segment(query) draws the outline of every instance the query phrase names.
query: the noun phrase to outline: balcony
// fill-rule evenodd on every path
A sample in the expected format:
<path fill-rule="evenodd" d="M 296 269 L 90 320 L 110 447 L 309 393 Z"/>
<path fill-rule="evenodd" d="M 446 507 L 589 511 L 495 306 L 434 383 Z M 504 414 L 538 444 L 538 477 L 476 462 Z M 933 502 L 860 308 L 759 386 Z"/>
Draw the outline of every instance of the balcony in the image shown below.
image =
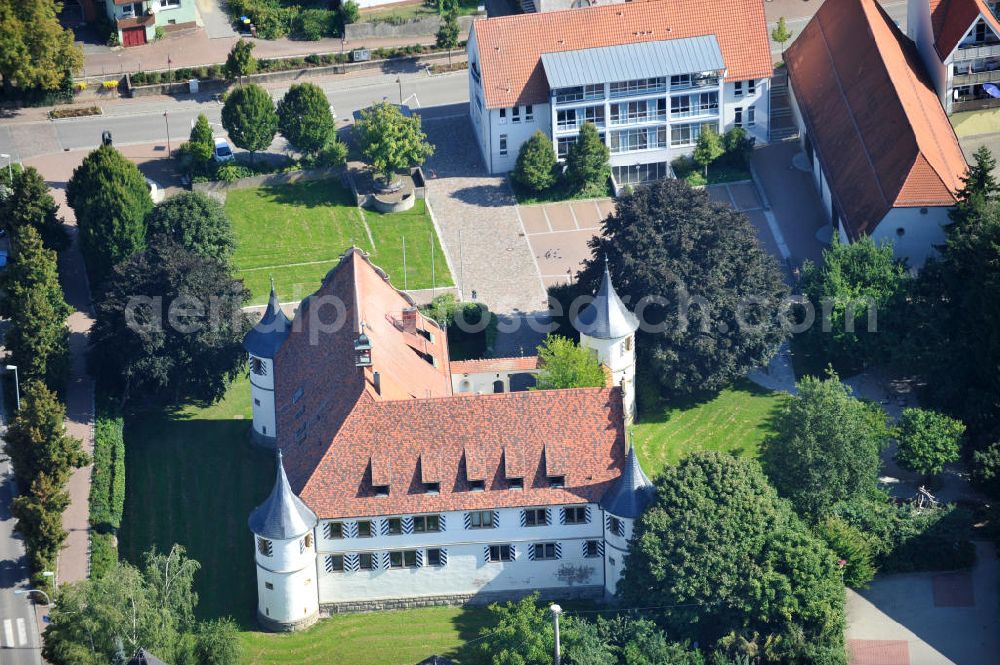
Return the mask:
<path fill-rule="evenodd" d="M 974 111 L 1000 107 L 1000 99 L 989 97 L 979 99 L 971 98 L 966 98 L 960 101 L 956 101 L 952 103 L 951 113 L 957 113 L 967 111 Z"/>
<path fill-rule="evenodd" d="M 981 58 L 997 56 L 1000 55 L 1000 43 L 966 47 L 959 46 L 954 53 L 953 59 L 955 62 L 972 60 Z"/>
<path fill-rule="evenodd" d="M 611 126 L 616 127 L 657 122 L 666 122 L 668 115 L 664 112 L 658 113 L 630 114 L 624 116 L 620 116 L 616 118 L 612 115 Z"/>
<path fill-rule="evenodd" d="M 1000 70 L 980 72 L 975 73 L 954 75 L 952 85 L 957 86 L 971 85 L 996 82 L 1000 82 Z"/>
<path fill-rule="evenodd" d="M 696 117 L 707 116 L 718 116 L 719 112 L 718 106 L 712 107 L 698 107 L 683 111 L 672 110 L 671 115 L 671 119 L 676 119 Z"/>

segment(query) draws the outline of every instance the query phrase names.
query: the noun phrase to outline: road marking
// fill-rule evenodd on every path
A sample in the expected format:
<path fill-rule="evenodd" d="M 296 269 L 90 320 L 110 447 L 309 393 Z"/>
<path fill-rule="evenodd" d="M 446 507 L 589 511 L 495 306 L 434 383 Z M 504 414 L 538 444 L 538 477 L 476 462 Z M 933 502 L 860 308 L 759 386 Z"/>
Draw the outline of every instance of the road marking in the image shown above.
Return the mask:
<path fill-rule="evenodd" d="M 23 646 L 27 644 L 27 634 L 25 622 L 24 618 L 17 618 L 16 620 L 18 635 L 18 645 Z"/>
<path fill-rule="evenodd" d="M 14 642 L 13 627 L 12 621 L 9 619 L 5 619 L 3 622 L 5 639 L 5 646 L 11 647 L 15 646 Z"/>

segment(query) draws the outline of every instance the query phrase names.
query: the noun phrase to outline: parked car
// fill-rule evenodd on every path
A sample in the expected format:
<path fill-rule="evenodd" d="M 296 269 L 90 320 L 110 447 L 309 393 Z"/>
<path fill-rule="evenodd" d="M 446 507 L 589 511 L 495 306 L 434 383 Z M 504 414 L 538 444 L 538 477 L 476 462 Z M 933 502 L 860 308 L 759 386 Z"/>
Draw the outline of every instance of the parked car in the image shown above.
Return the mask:
<path fill-rule="evenodd" d="M 225 138 L 215 138 L 215 147 L 213 155 L 213 159 L 219 164 L 234 160 L 235 156 L 230 145 Z"/>

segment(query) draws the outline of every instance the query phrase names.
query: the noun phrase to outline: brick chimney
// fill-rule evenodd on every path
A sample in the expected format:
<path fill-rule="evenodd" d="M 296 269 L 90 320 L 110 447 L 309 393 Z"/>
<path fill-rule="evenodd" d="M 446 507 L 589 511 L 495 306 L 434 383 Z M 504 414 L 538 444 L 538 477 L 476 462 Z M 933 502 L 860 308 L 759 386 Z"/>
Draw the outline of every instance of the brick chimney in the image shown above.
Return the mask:
<path fill-rule="evenodd" d="M 417 309 L 414 307 L 407 307 L 402 310 L 401 316 L 402 330 L 405 332 L 412 334 L 416 334 L 417 328 Z"/>

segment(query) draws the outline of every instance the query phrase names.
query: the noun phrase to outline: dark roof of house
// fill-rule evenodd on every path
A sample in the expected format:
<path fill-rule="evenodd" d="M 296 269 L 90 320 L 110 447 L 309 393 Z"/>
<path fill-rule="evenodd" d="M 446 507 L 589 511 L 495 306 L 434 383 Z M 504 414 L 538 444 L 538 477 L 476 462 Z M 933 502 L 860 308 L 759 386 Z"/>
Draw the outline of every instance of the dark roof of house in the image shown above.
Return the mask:
<path fill-rule="evenodd" d="M 166 665 L 166 663 L 153 655 L 146 653 L 143 649 L 139 649 L 133 657 L 128 661 L 127 665 Z"/>
<path fill-rule="evenodd" d="M 893 207 L 945 207 L 953 205 L 967 166 L 956 136 L 912 42 L 902 33 L 875 0 L 840 0 L 824 3 L 785 54 L 792 90 L 848 235 L 854 239 L 871 232 Z"/>
<path fill-rule="evenodd" d="M 930 0 L 931 23 L 934 35 L 934 45 L 939 57 L 944 60 L 953 52 L 975 21 L 982 16 L 996 34 L 1000 37 L 1000 23 L 983 0 Z"/>
<path fill-rule="evenodd" d="M 642 469 L 637 456 L 634 445 L 631 445 L 625 463 L 624 470 L 618 480 L 602 498 L 600 504 L 601 508 L 615 516 L 632 519 L 639 517 L 655 496 L 655 488 Z"/>
<path fill-rule="evenodd" d="M 281 345 L 287 337 L 291 327 L 291 322 L 282 310 L 273 285 L 272 285 L 268 304 L 262 318 L 244 338 L 244 347 L 250 354 L 263 358 L 273 359 Z"/>
<path fill-rule="evenodd" d="M 593 338 L 608 339 L 624 338 L 638 330 L 639 322 L 635 315 L 627 309 L 614 289 L 606 260 L 602 281 L 593 301 L 580 311 L 574 323 L 574 327 L 581 333 Z"/>
<path fill-rule="evenodd" d="M 276 481 L 271 493 L 265 501 L 252 512 L 248 520 L 248 526 L 254 534 L 267 538 L 285 540 L 296 538 L 306 534 L 317 525 L 317 515 L 292 492 L 286 476 L 280 448 L 277 452 L 276 467 Z"/>
<path fill-rule="evenodd" d="M 492 108 L 547 102 L 549 88 L 541 58 L 542 53 L 555 53 L 611 46 L 713 35 L 717 40 L 727 69 L 726 81 L 768 78 L 772 73 L 772 63 L 763 3 L 743 0 L 637 0 L 629 3 L 606 4 L 569 10 L 522 14 L 478 20 L 474 24 L 472 37 L 477 45 L 486 106 Z"/>
<path fill-rule="evenodd" d="M 398 316 L 414 302 L 389 284 L 387 277 L 357 249 L 349 251 L 325 279 L 322 287 L 299 308 L 297 323 L 275 360 L 277 433 L 291 487 L 321 519 L 599 501 L 621 471 L 625 456 L 622 396 L 619 387 L 452 396 L 446 337 L 434 322 L 417 313 L 417 328 L 437 333 L 429 336 L 408 332 Z M 372 366 L 355 367 L 353 349 L 362 322 L 371 343 Z M 506 481 L 509 464 L 523 479 L 523 490 L 511 490 Z M 311 301 L 343 303 L 313 311 Z M 547 476 L 564 475 L 562 487 L 552 487 Z M 439 493 L 427 493 L 424 482 L 439 482 Z M 485 491 L 475 491 L 469 480 L 483 480 Z M 388 496 L 378 496 L 375 486 L 388 486 Z M 290 401 L 294 393 L 299 395 L 294 407 Z"/>

